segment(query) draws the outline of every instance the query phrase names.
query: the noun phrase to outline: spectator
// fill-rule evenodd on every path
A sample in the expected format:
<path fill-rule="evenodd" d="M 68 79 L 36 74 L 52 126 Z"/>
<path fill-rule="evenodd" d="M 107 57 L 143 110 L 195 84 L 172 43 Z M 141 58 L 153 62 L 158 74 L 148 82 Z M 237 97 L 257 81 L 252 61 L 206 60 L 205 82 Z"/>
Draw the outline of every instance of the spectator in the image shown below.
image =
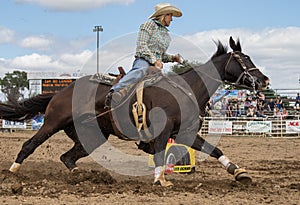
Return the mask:
<path fill-rule="evenodd" d="M 282 100 L 280 96 L 278 96 L 278 98 L 276 100 L 275 104 L 277 108 L 281 111 L 282 111 L 283 107 Z"/>
<path fill-rule="evenodd" d="M 287 118 L 288 114 L 288 110 L 287 112 L 286 108 L 283 108 L 283 110 L 281 114 L 281 115 L 283 119 Z"/>
<path fill-rule="evenodd" d="M 252 105 L 251 104 L 247 111 L 247 115 L 245 116 L 250 117 L 261 117 L 265 118 L 266 116 L 262 114 L 258 111 L 257 111 L 256 107 L 255 107 Z"/>
<path fill-rule="evenodd" d="M 275 106 L 274 109 L 274 117 L 281 118 L 281 113 L 279 109 Z"/>
<path fill-rule="evenodd" d="M 264 101 L 258 100 L 257 105 L 257 111 L 261 113 L 262 114 L 264 114 L 264 107 L 263 102 Z"/>
<path fill-rule="evenodd" d="M 229 105 L 227 107 L 227 114 L 226 112 L 227 117 L 233 117 L 234 116 L 234 112 L 233 114 L 234 110 L 233 103 L 229 103 Z"/>
<path fill-rule="evenodd" d="M 267 116 L 263 114 L 258 111 L 256 111 L 256 116 L 259 117 L 266 118 Z"/>
<path fill-rule="evenodd" d="M 249 108 L 247 110 L 247 115 L 245 116 L 250 117 L 255 117 L 256 109 L 252 104 L 251 104 Z"/>
<path fill-rule="evenodd" d="M 260 92 L 257 92 L 257 96 L 256 94 L 258 101 L 262 102 L 262 105 L 264 105 L 265 101 L 265 97 L 264 93 Z"/>
<path fill-rule="evenodd" d="M 237 101 L 236 108 L 234 113 L 234 117 L 240 117 L 242 113 L 241 109 L 241 105 L 240 104 L 242 103 L 238 102 Z"/>
<path fill-rule="evenodd" d="M 257 101 L 255 97 L 252 97 L 251 104 L 252 105 L 255 107 L 257 107 Z"/>
<path fill-rule="evenodd" d="M 295 103 L 295 109 L 298 110 L 300 109 L 300 97 L 298 92 L 297 95 L 297 96 L 295 100 L 296 100 Z"/>
<path fill-rule="evenodd" d="M 221 108 L 221 112 L 222 116 L 226 116 L 227 112 L 227 103 L 228 105 L 226 98 L 223 98 Z"/>
<path fill-rule="evenodd" d="M 251 99 L 250 95 L 249 97 L 247 97 L 244 103 L 244 110 L 246 113 L 245 114 L 247 115 L 247 111 L 251 104 L 252 97 Z"/>
<path fill-rule="evenodd" d="M 267 104 L 268 108 L 268 110 L 273 112 L 274 111 L 275 103 L 273 100 L 273 98 L 271 98 Z"/>
<path fill-rule="evenodd" d="M 240 103 L 242 100 L 242 91 L 238 91 L 237 101 L 238 100 Z"/>
<path fill-rule="evenodd" d="M 212 99 L 210 99 L 207 104 L 205 109 L 206 113 L 206 116 L 210 117 L 213 116 L 212 109 L 213 111 L 213 103 Z"/>

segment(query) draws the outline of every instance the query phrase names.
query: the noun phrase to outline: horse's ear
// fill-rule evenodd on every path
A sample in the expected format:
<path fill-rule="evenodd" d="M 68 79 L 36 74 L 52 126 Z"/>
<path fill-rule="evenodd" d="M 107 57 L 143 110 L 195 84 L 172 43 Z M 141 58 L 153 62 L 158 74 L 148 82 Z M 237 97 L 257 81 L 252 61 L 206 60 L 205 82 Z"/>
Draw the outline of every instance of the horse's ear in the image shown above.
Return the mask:
<path fill-rule="evenodd" d="M 237 51 L 240 51 L 241 53 L 242 50 L 239 38 L 237 41 L 236 47 L 237 45 Z"/>
<path fill-rule="evenodd" d="M 241 47 L 239 39 L 238 39 L 236 44 L 232 37 L 231 35 L 229 41 L 230 47 L 231 47 L 233 51 L 240 51 L 241 53 Z"/>
<path fill-rule="evenodd" d="M 234 51 L 236 46 L 236 45 L 234 40 L 233 39 L 231 35 L 229 41 L 230 46 Z"/>

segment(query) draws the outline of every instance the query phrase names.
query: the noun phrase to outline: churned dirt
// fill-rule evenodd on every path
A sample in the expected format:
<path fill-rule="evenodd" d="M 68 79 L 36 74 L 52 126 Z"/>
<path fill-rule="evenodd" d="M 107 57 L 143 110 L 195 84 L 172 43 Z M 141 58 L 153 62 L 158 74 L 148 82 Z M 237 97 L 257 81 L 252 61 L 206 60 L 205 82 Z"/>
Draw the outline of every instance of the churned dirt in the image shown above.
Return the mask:
<path fill-rule="evenodd" d="M 152 185 L 153 175 L 137 176 L 122 175 L 104 168 L 89 157 L 79 160 L 78 164 L 80 170 L 73 173 L 69 172 L 59 160 L 59 156 L 72 147 L 72 142 L 62 133 L 58 133 L 43 144 L 23 163 L 21 169 L 15 174 L 9 172 L 8 170 L 24 142 L 31 137 L 35 132 L 0 133 L 0 204 L 112 204 L 231 204 L 282 204 L 293 205 L 300 204 L 300 139 L 284 139 L 245 137 L 222 137 L 218 145 L 221 149 L 230 159 L 248 170 L 254 181 L 251 185 L 244 185 L 234 181 L 233 177 L 226 172 L 217 160 L 209 157 L 203 161 L 198 160 L 196 166 L 196 172 L 192 174 L 175 174 L 167 175 L 166 178 L 174 183 L 173 187 L 165 188 Z M 146 155 L 141 151 L 137 150 L 134 142 L 125 142 L 112 137 L 110 143 L 121 149 L 138 156 Z M 197 159 L 202 158 L 197 155 Z"/>

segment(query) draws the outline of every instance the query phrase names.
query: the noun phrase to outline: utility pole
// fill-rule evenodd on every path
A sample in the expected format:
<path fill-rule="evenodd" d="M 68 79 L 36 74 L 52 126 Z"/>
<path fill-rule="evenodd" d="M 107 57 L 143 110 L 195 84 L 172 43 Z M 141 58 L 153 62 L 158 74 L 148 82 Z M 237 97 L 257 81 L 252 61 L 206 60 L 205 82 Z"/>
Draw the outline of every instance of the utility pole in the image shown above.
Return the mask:
<path fill-rule="evenodd" d="M 99 71 L 99 32 L 103 32 L 103 30 L 102 26 L 94 26 L 93 32 L 97 32 L 97 72 L 94 76 L 94 77 L 99 76 L 100 76 Z"/>

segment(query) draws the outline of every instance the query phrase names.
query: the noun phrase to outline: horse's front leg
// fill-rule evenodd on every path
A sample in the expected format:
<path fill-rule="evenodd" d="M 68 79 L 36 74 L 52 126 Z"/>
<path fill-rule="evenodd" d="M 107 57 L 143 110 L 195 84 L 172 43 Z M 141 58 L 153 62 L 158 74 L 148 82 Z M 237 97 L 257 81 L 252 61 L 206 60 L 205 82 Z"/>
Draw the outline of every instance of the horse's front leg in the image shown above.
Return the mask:
<path fill-rule="evenodd" d="M 252 181 L 251 177 L 248 175 L 246 170 L 238 167 L 238 166 L 229 160 L 223 153 L 220 149 L 212 145 L 206 141 L 199 135 L 197 133 L 197 137 L 196 137 L 194 142 L 191 147 L 196 150 L 203 152 L 217 159 L 224 167 L 227 171 L 229 173 L 233 175 L 234 175 L 235 179 L 240 182 L 243 183 L 251 183 Z"/>

